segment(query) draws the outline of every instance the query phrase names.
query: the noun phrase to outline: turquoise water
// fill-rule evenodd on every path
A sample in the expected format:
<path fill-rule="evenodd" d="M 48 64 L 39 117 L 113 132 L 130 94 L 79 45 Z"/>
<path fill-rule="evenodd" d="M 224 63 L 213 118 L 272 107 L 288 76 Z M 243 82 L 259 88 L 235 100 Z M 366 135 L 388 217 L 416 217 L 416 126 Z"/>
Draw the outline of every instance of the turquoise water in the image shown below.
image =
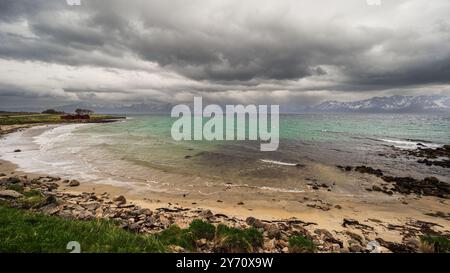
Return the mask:
<path fill-rule="evenodd" d="M 416 148 L 419 142 L 432 147 L 450 143 L 450 117 L 446 115 L 309 115 L 280 115 L 280 148 L 274 152 L 260 152 L 260 141 L 173 141 L 170 132 L 174 119 L 167 116 L 132 116 L 124 122 L 106 124 L 80 129 L 77 133 L 99 140 L 98 145 L 92 146 L 126 161 L 146 167 L 150 167 L 172 172 L 238 179 L 244 179 L 257 177 L 278 176 L 272 172 L 253 171 L 265 160 L 294 164 L 300 163 L 305 164 L 316 162 L 328 165 L 352 165 L 365 164 L 383 169 L 396 174 L 401 170 L 407 174 L 415 173 L 420 176 L 426 173 L 447 177 L 449 176 L 446 170 L 427 167 L 405 159 L 392 159 L 378 156 L 382 153 L 390 153 L 392 146 L 403 148 Z"/>

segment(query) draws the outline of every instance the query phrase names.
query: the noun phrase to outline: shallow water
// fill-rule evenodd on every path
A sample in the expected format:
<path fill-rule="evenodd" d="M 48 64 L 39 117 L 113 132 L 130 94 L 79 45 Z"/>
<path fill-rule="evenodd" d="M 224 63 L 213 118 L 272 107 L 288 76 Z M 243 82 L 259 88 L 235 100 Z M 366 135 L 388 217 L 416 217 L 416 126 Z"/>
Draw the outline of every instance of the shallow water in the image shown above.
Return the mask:
<path fill-rule="evenodd" d="M 0 141 L 1 158 L 17 163 L 22 170 L 51 174 L 109 184 L 126 183 L 128 187 L 168 192 L 185 192 L 191 189 L 206 194 L 213 192 L 215 184 L 251 187 L 272 191 L 299 192 L 305 190 L 305 180 L 321 179 L 311 166 L 318 164 L 331 166 L 338 165 L 366 165 L 380 168 L 390 175 L 423 177 L 432 175 L 449 182 L 450 173 L 447 169 L 418 164 L 415 159 L 402 158 L 391 158 L 378 154 L 392 154 L 392 146 L 403 149 L 416 149 L 418 142 L 430 147 L 437 147 L 450 142 L 450 127 L 449 116 L 439 115 L 286 115 L 280 117 L 280 145 L 278 151 L 261 153 L 259 141 L 174 141 L 170 136 L 171 125 L 174 120 L 166 116 L 133 116 L 124 121 L 106 124 L 71 125 L 32 128 L 25 133 L 17 132 Z M 13 149 L 21 149 L 22 153 L 14 153 Z"/>

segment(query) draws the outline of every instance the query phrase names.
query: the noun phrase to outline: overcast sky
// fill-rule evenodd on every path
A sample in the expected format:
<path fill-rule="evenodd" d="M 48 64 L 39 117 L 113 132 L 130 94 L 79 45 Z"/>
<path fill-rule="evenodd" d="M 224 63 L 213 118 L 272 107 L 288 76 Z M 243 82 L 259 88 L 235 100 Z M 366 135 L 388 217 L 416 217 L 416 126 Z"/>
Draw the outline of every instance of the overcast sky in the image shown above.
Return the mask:
<path fill-rule="evenodd" d="M 187 0 L 183 1 L 163 0 L 81 0 L 81 6 L 69 6 L 65 0 L 0 0 L 0 108 L 30 106 L 40 107 L 81 102 L 123 104 L 157 101 L 174 103 L 192 101 L 193 95 L 201 95 L 207 100 L 222 103 L 271 103 L 308 105 L 331 99 L 352 100 L 383 95 L 450 94 L 450 0 L 381 0 L 381 5 L 367 5 L 377 0 L 314 1 L 294 0 Z"/>

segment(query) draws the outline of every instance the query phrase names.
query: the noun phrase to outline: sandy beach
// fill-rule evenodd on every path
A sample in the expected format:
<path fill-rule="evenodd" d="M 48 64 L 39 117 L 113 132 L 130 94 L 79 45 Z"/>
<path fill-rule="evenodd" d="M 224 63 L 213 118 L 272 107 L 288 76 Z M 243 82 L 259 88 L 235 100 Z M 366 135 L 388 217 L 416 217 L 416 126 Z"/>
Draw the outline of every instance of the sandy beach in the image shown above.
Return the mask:
<path fill-rule="evenodd" d="M 244 221 L 248 217 L 254 217 L 258 219 L 270 221 L 284 221 L 288 219 L 298 219 L 305 223 L 310 223 L 304 227 L 312 233 L 319 229 L 324 229 L 332 233 L 334 237 L 345 242 L 352 239 L 348 234 L 355 233 L 363 237 L 367 242 L 380 238 L 387 241 L 401 243 L 405 241 L 405 229 L 396 227 L 407 227 L 410 223 L 419 221 L 433 224 L 433 228 L 438 232 L 448 233 L 450 229 L 449 219 L 434 216 L 436 212 L 450 213 L 450 204 L 448 199 L 430 196 L 405 195 L 397 193 L 390 195 L 381 192 L 364 190 L 375 185 L 381 186 L 384 182 L 381 178 L 370 174 L 363 174 L 355 172 L 347 173 L 333 166 L 328 166 L 318 163 L 307 167 L 309 172 L 316 173 L 320 181 L 333 181 L 332 184 L 322 185 L 305 180 L 306 190 L 299 192 L 283 192 L 267 190 L 253 187 L 242 187 L 232 184 L 217 186 L 206 195 L 193 192 L 179 193 L 171 193 L 147 190 L 141 191 L 137 188 L 127 184 L 115 185 L 100 183 L 96 181 L 77 179 L 81 184 L 76 187 L 71 187 L 58 180 L 59 190 L 68 193 L 80 193 L 87 192 L 99 195 L 106 192 L 112 196 L 124 195 L 131 202 L 142 207 L 154 210 L 158 208 L 188 208 L 194 210 L 210 210 L 216 214 L 224 214 Z M 25 176 L 30 179 L 49 175 L 45 173 L 31 173 L 8 161 L 0 160 L 0 172 L 8 176 Z M 349 219 L 355 220 L 364 225 L 369 226 L 370 230 L 363 230 L 357 227 L 347 226 L 343 223 Z M 23 130 L 14 134 L 40 134 L 48 129 L 41 127 L 38 131 Z M 353 187 L 356 194 L 348 194 L 345 187 Z M 178 218 L 177 224 L 183 225 L 187 222 Z M 153 170 L 156 174 L 162 170 Z M 176 179 L 179 175 L 174 175 L 172 179 Z M 13 150 L 18 147 L 9 147 Z"/>

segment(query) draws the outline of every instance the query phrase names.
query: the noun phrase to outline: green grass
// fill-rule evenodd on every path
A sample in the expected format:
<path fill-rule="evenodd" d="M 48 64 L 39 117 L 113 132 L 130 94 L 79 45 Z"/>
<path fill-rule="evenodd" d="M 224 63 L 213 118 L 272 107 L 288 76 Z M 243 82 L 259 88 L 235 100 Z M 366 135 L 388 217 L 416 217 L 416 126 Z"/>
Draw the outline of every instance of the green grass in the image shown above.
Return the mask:
<path fill-rule="evenodd" d="M 195 249 L 195 239 L 189 231 L 188 229 L 182 229 L 176 225 L 173 225 L 168 228 L 162 231 L 161 233 L 157 235 L 157 238 L 166 245 L 175 245 L 183 247 L 185 249 L 192 251 Z"/>
<path fill-rule="evenodd" d="M 221 224 L 217 227 L 207 222 L 200 220 L 193 220 L 188 228 L 183 229 L 174 225 L 155 235 L 145 235 L 133 233 L 122 229 L 113 221 L 99 220 L 84 221 L 63 219 L 59 217 L 40 214 L 8 207 L 8 203 L 0 203 L 0 253 L 5 252 L 44 253 L 48 252 L 52 253 L 69 252 L 66 248 L 68 242 L 75 241 L 80 243 L 82 252 L 152 252 L 165 252 L 171 244 L 180 246 L 189 251 L 195 252 L 197 248 L 196 241 L 200 239 L 205 239 L 215 243 L 217 252 L 245 253 L 254 251 L 263 245 L 263 234 L 254 228 L 244 229 L 231 228 Z M 25 196 L 17 200 L 27 208 L 43 200 L 43 196 L 39 191 L 23 192 Z"/>
<path fill-rule="evenodd" d="M 10 184 L 6 186 L 6 189 L 10 190 L 14 190 L 24 195 L 20 198 L 16 200 L 18 204 L 20 204 L 22 208 L 30 208 L 44 200 L 44 197 L 40 191 L 36 189 L 32 189 L 27 191 L 25 191 L 23 185 L 21 184 Z"/>
<path fill-rule="evenodd" d="M 11 190 L 18 191 L 16 192 L 22 193 L 23 191 L 23 186 L 20 184 L 10 184 L 6 186 L 6 189 Z"/>
<path fill-rule="evenodd" d="M 177 245 L 189 250 L 195 250 L 196 246 L 196 241 L 203 238 L 215 242 L 217 252 L 243 253 L 251 252 L 263 245 L 263 234 L 254 228 L 244 229 L 239 229 L 226 226 L 222 224 L 218 225 L 217 228 L 212 224 L 199 220 L 193 220 L 188 228 L 184 229 L 174 225 L 163 231 L 159 234 L 157 238 L 167 245 Z"/>
<path fill-rule="evenodd" d="M 210 240 L 214 239 L 216 230 L 214 225 L 198 219 L 194 219 L 191 223 L 189 227 L 189 231 L 191 232 L 193 237 L 196 239 L 200 239 L 204 238 L 208 240 Z"/>
<path fill-rule="evenodd" d="M 437 236 L 425 235 L 420 237 L 422 243 L 423 243 L 432 247 L 433 247 L 435 253 L 450 253 L 450 240 L 444 237 L 440 236 Z"/>
<path fill-rule="evenodd" d="M 19 114 L 7 115 L 3 114 L 5 115 L 0 115 L 0 125 L 13 125 L 22 124 L 45 123 L 55 123 L 68 122 L 61 119 L 61 115 L 57 114 Z M 99 115 L 95 114 L 91 116 L 91 121 L 101 120 L 104 119 L 108 119 L 119 118 L 119 117 L 108 115 Z"/>
<path fill-rule="evenodd" d="M 220 251 L 230 252 L 235 253 L 241 253 L 252 252 L 257 248 L 263 245 L 263 234 L 254 228 L 243 229 L 239 229 L 226 226 L 226 225 L 221 224 L 217 226 L 216 236 L 220 243 Z"/>
<path fill-rule="evenodd" d="M 27 253 L 46 252 L 54 253 L 69 252 L 66 248 L 68 241 L 76 241 L 80 243 L 82 252 L 164 252 L 166 249 L 164 245 L 153 236 L 148 236 L 131 233 L 119 228 L 112 222 L 102 220 L 88 221 L 78 221 L 66 220 L 61 218 L 39 214 L 29 212 L 0 206 L 0 252 L 23 252 Z"/>
<path fill-rule="evenodd" d="M 289 240 L 289 251 L 292 253 L 310 253 L 315 252 L 316 248 L 314 242 L 311 240 L 305 237 L 301 236 L 292 236 Z"/>

